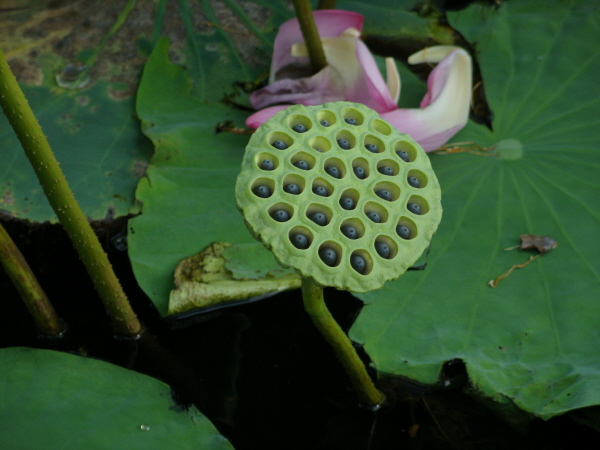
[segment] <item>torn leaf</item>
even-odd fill
[[[170,292],[168,315],[178,314],[193,309],[214,306],[227,302],[244,300],[271,293],[276,293],[286,290],[299,288],[301,284],[301,277],[294,272],[281,269],[267,270],[263,267],[254,279],[238,279],[227,267],[228,262],[224,254],[227,249],[232,249],[232,254],[239,254],[234,245],[223,242],[215,242],[199,253],[184,259],[180,261],[175,270],[175,289]]]
[[[521,264],[515,264],[506,272],[496,278],[489,281],[488,284],[490,287],[495,288],[501,280],[509,276],[515,269],[519,269],[525,267],[534,260],[538,258],[556,247],[558,243],[548,236],[544,236],[544,237],[536,235],[527,234],[520,236],[521,244],[522,245],[508,248],[505,250],[512,250],[518,247],[519,251],[526,250],[536,250],[540,253],[531,257],[525,262]]]

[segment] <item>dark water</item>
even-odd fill
[[[159,378],[172,386],[177,400],[183,404],[195,403],[231,441],[238,450],[314,449],[375,450],[400,449],[575,449],[598,448],[599,434],[565,415],[550,421],[533,420],[518,429],[507,424],[471,397],[463,364],[457,361],[447,365],[445,376],[452,381],[452,387],[443,391],[423,389],[391,379],[381,379],[379,385],[393,401],[380,412],[374,413],[359,406],[333,353],[315,329],[304,311],[299,291],[283,294],[254,303],[240,305],[175,321],[163,320],[135,282],[126,253],[118,250],[111,240],[125,228],[122,220],[95,227],[134,308],[147,328],[146,338],[136,342],[114,339],[110,324],[86,274],[60,226],[34,226],[8,221],[4,225],[27,259],[60,315],[70,327],[67,336],[59,341],[40,339],[24,306],[4,273],[0,272],[0,289],[3,311],[0,317],[0,347],[25,346],[56,349],[95,357]],[[334,318],[348,330],[362,303],[346,293],[330,289],[324,293]]]

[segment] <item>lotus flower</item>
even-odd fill
[[[312,69],[297,19],[289,20],[282,25],[275,40],[273,59],[269,79],[269,85],[251,94],[250,101],[253,107],[261,110],[246,119],[246,125],[255,129],[278,112],[292,104],[315,105],[333,101],[349,101],[363,104],[373,109],[401,132],[408,134],[421,144],[426,151],[435,150],[445,143],[467,123],[470,106],[472,77],[472,63],[469,55],[463,48],[452,46],[437,46],[427,48],[410,56],[408,60],[409,64],[428,63],[439,63],[431,72],[428,79],[428,91],[418,109],[399,109],[397,105],[400,93],[400,79],[393,58],[386,58],[387,83],[383,78],[372,55],[360,38],[364,19],[362,15],[352,12],[339,10],[320,10],[313,13],[328,65],[311,77]]]

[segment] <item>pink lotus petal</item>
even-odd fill
[[[253,129],[257,128],[272,117],[277,113],[293,105],[279,105],[263,109],[249,116],[246,120],[246,126]]]
[[[256,109],[260,109],[272,104],[281,103],[290,103],[308,105],[315,105],[328,102],[345,100],[343,86],[339,75],[329,66],[311,77],[295,79],[284,78],[254,92],[250,96],[250,103]]]
[[[292,64],[302,63],[308,65],[308,58],[298,58],[292,56],[290,50],[292,46],[297,43],[303,42],[303,38],[298,21],[297,19],[292,19],[282,24],[275,39],[273,56],[269,80],[269,84],[279,79],[276,75],[281,69]],[[351,27],[356,28],[361,32],[364,20],[364,17],[360,14],[348,11],[336,10],[319,10],[313,12],[313,14],[320,37],[337,37],[345,30]]]

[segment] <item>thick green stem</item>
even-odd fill
[[[323,289],[315,284],[312,278],[304,277],[302,283],[302,294],[305,308],[317,328],[333,349],[349,377],[361,403],[370,407],[376,407],[382,403],[384,399],[383,394],[377,390],[352,344],[350,340],[337,323],[330,313],[325,304],[323,296]]]
[[[54,211],[64,227],[87,270],[114,326],[117,333],[124,336],[137,336],[142,328],[100,244],[85,216],[75,199],[59,166],[44,134],[7,63],[4,54],[0,48],[0,103],[24,150]]]
[[[336,1],[338,0],[320,0],[317,7],[318,10],[330,9],[334,9],[336,4]]]
[[[59,337],[65,329],[54,309],[23,256],[2,225],[0,223],[0,262],[11,279],[24,302],[37,327],[43,335],[50,337]]]
[[[308,0],[293,0],[295,10],[304,39],[311,64],[315,72],[318,72],[326,67],[327,63],[320,38],[318,34],[310,4]]]

